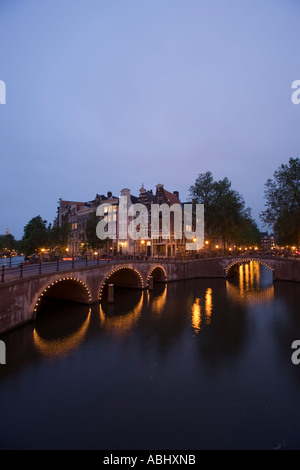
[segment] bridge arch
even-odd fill
[[[147,285],[149,285],[149,280],[151,276],[153,277],[153,281],[156,282],[167,282],[168,280],[166,270],[161,265],[157,265],[151,268],[147,278]]]
[[[105,291],[108,285],[109,284],[113,284],[119,287],[123,287],[139,289],[144,289],[144,282],[142,276],[139,271],[131,266],[123,265],[124,266],[119,266],[113,269],[105,278],[100,287],[98,298],[100,301],[103,299]]]
[[[81,279],[73,277],[62,277],[53,280],[47,284],[37,296],[34,302],[33,311],[35,317],[43,299],[48,296],[77,302],[82,303],[89,303],[93,300],[89,289],[85,283]]]
[[[274,268],[264,260],[262,260],[258,258],[243,258],[241,259],[237,259],[233,261],[229,264],[225,270],[225,277],[228,277],[230,273],[230,272],[234,266],[248,263],[252,261],[257,262],[262,265],[266,266],[269,270],[270,269],[274,277]]]

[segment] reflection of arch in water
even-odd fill
[[[71,277],[62,277],[48,284],[39,295],[37,300],[34,306],[34,315],[36,315],[41,302],[44,296],[51,296],[68,300],[73,301],[86,303],[91,302],[91,294],[88,288],[85,283],[81,280],[77,278]]]
[[[267,267],[273,273],[274,273],[274,269],[265,261],[258,258],[256,259],[248,258],[244,258],[246,259],[239,259],[234,261],[229,265],[227,267],[225,271],[226,278],[227,277],[231,274],[230,273],[235,266],[243,265],[249,263],[254,263],[256,262]]]
[[[245,288],[240,281],[239,286],[233,284],[226,280],[226,290],[228,298],[236,302],[241,303],[255,304],[262,303],[268,303],[273,301],[274,295],[274,284],[268,287],[263,289],[257,289]]]
[[[152,275],[153,278],[153,282],[167,282],[167,274],[164,268],[160,265],[155,265],[150,271],[147,280],[147,284],[149,287],[149,280]]]
[[[139,271],[129,266],[120,266],[120,267],[113,269],[107,276],[101,285],[98,298],[101,300],[103,299],[105,290],[110,283],[115,285],[119,287],[127,287],[131,288],[144,289],[143,281],[142,277]]]
[[[101,304],[99,304],[99,310],[100,324],[106,329],[120,335],[128,333],[137,322],[141,314],[143,304],[144,294],[143,291],[137,304],[127,313],[123,315],[114,316],[110,316],[106,315],[103,308]],[[110,308],[114,308],[113,304]]]
[[[80,328],[70,335],[64,338],[55,340],[48,340],[41,337],[35,329],[33,331],[33,336],[34,344],[39,351],[43,356],[50,357],[52,358],[61,356],[78,347],[78,346],[83,340],[85,336],[90,320],[91,312],[90,308],[88,315],[86,319]]]

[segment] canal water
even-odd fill
[[[150,449],[154,450],[173,449],[183,450],[208,449],[300,449],[300,367],[291,361],[293,340],[300,339],[300,283],[272,282],[271,272],[265,266],[252,262],[240,268],[233,279],[197,279],[157,285],[152,293],[118,289],[115,304],[86,306],[67,303],[48,302],[39,313],[36,321],[0,337],[6,344],[6,365],[0,365],[0,448],[5,449]]]
[[[8,257],[4,257],[0,258],[0,266],[1,268],[3,264],[4,265],[7,267],[11,266],[12,267],[16,267],[20,265],[20,263],[24,262],[24,257],[22,256],[12,256],[11,259],[8,255]]]

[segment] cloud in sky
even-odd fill
[[[7,228],[20,239],[23,227],[29,219],[39,214],[50,222],[54,220],[58,198],[84,201],[111,190],[116,196],[124,186],[137,195],[142,182],[148,190],[158,183],[163,183],[168,190],[179,190],[183,202],[188,198],[188,189],[199,173],[210,170],[216,179],[227,176],[232,182],[233,188],[241,192],[256,218],[263,207],[264,184],[278,166],[290,158],[299,156],[300,132],[300,107],[291,103],[291,83],[300,77],[300,59],[297,48],[300,38],[299,22],[300,4],[294,0],[224,0],[104,1],[53,0],[41,2],[37,0],[3,0],[0,4],[0,79],[6,82],[6,105],[0,105],[1,205],[0,234]]]

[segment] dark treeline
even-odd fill
[[[290,158],[288,164],[283,164],[274,172],[273,179],[268,179],[265,188],[265,210],[260,214],[261,219],[267,226],[271,226],[277,239],[277,242],[280,246],[293,245],[299,248],[300,244],[300,162],[299,158]]]
[[[260,245],[260,232],[255,221],[251,216],[251,212],[250,208],[246,208],[243,197],[231,187],[231,183],[226,177],[220,181],[215,181],[211,172],[199,174],[194,184],[190,188],[190,197],[198,203],[204,204],[204,211],[205,233],[208,240],[221,240],[223,245],[224,250],[227,249],[229,243],[237,246],[246,245]]]

